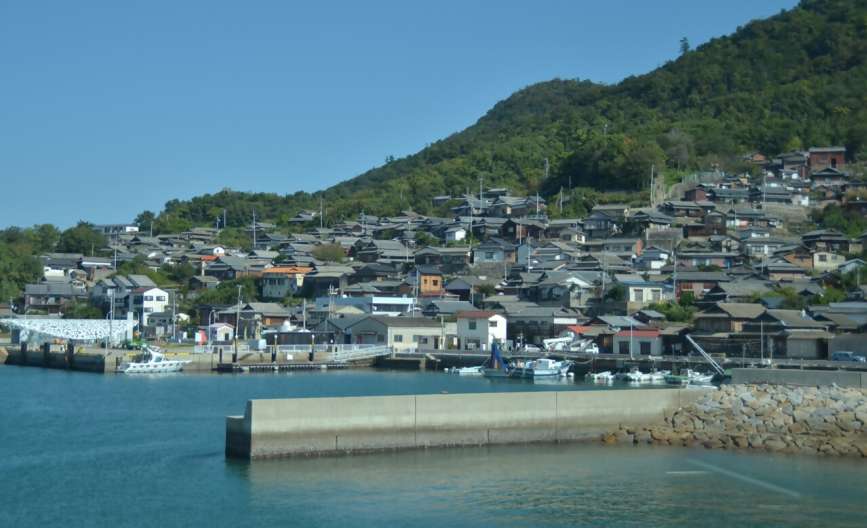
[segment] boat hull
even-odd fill
[[[127,374],[139,374],[162,373],[180,372],[189,361],[165,361],[158,363],[132,363],[121,367],[120,372]]]

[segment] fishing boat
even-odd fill
[[[191,362],[188,360],[172,360],[166,359],[165,355],[155,347],[146,345],[141,356],[141,361],[136,361],[123,364],[118,368],[118,372],[129,374],[152,373],[166,373],[182,371],[184,366]]]
[[[517,365],[511,369],[509,375],[514,378],[531,379],[547,377],[558,377],[565,376],[571,366],[571,362],[565,362],[547,358],[542,358],[530,361]]]
[[[482,367],[481,372],[484,377],[491,378],[506,378],[510,377],[511,367],[502,357],[500,353],[500,348],[498,343],[494,343],[491,347],[491,355]]]

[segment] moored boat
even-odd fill
[[[589,373],[585,376],[588,380],[596,382],[610,382],[614,380],[614,375],[609,371],[602,371],[604,372],[593,373]]]
[[[669,374],[664,377],[665,381],[670,384],[678,384],[682,385],[689,384],[697,384],[710,383],[713,378],[713,374],[705,374],[689,369],[685,369],[680,375]]]
[[[459,375],[464,376],[479,376],[483,374],[484,366],[472,366],[470,367],[464,367],[460,368],[454,367],[448,370],[450,373]]]
[[[516,365],[510,372],[510,377],[529,379],[548,377],[556,377],[565,376],[571,363],[558,361],[548,358],[541,358],[534,360],[528,361],[522,364]]]
[[[136,361],[123,364],[118,367],[118,372],[129,374],[152,373],[169,373],[182,371],[184,366],[191,362],[188,360],[172,360],[166,359],[165,355],[160,352],[158,348],[150,346],[145,346],[141,357],[142,361]]]

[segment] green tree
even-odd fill
[[[315,247],[311,252],[312,256],[317,259],[326,262],[339,263],[345,260],[346,255],[342,247],[338,244],[322,244]]]
[[[80,221],[77,225],[62,232],[57,243],[57,251],[65,253],[79,253],[87,255],[92,255],[101,254],[107,244],[106,238],[94,229],[92,224],[82,221]]]
[[[101,319],[104,315],[101,310],[85,301],[76,301],[66,307],[63,313],[63,319]]]

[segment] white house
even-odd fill
[[[345,329],[347,341],[356,344],[367,344],[387,346],[396,351],[403,351],[419,349],[441,349],[446,348],[449,336],[452,331],[448,324],[438,320],[428,318],[406,317],[369,316],[352,324]]]
[[[465,311],[456,313],[457,323],[457,333],[461,349],[466,350],[489,350],[493,342],[505,343],[507,332],[507,319],[501,315],[488,311]]]
[[[454,226],[446,229],[445,234],[445,238],[446,242],[455,242],[464,240],[466,238],[467,230],[460,226]]]
[[[832,271],[837,269],[846,262],[846,257],[835,253],[818,251],[813,253],[812,257],[813,259],[813,269],[818,272]]]
[[[152,313],[164,312],[170,304],[169,299],[169,294],[163,289],[155,288],[140,288],[133,291],[132,300],[132,310],[136,318],[142,326],[147,326],[149,322],[149,315]]]

